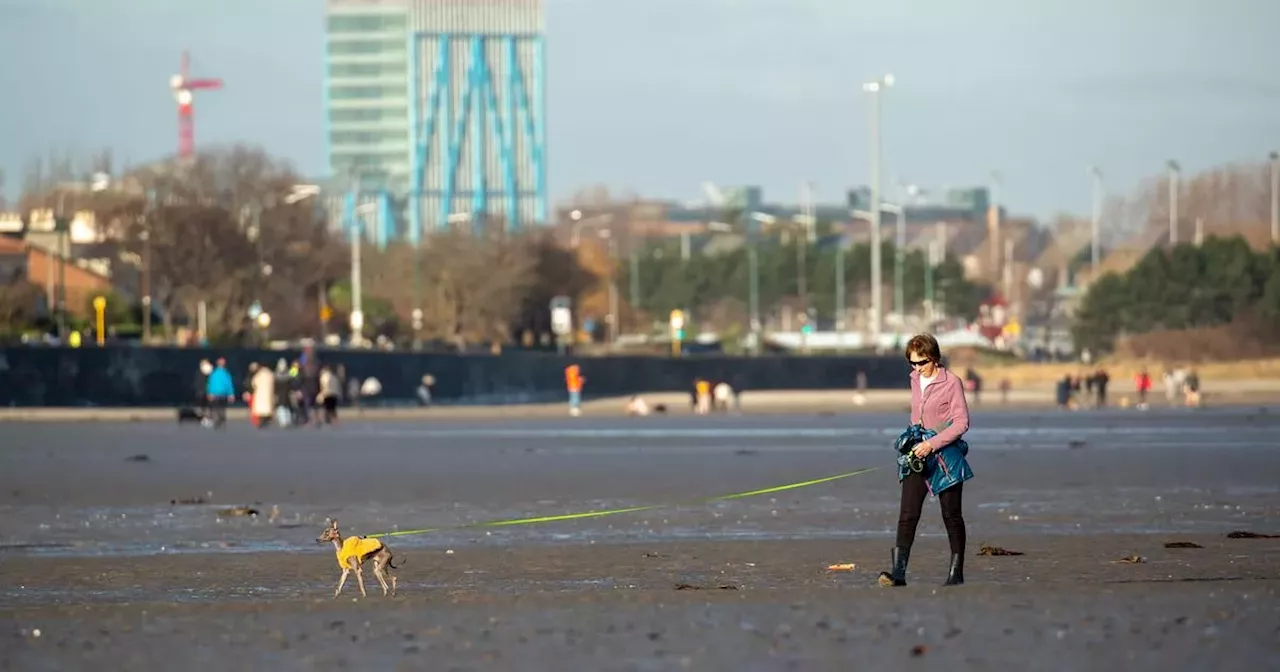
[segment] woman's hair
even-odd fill
[[[925,357],[935,364],[940,364],[942,359],[939,345],[935,337],[929,334],[918,334],[910,339],[906,346],[904,354],[909,358],[914,353]]]

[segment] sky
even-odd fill
[[[1261,161],[1280,144],[1280,3],[1266,0],[894,0],[548,0],[547,56],[548,158],[553,201],[595,184],[641,196],[701,200],[701,183],[762,185],[769,201],[796,202],[802,181],[813,181],[819,200],[836,202],[847,185],[867,183],[870,173],[868,98],[860,84],[892,72],[896,85],[884,96],[883,149],[886,197],[892,199],[900,182],[931,188],[984,184],[999,172],[1001,200],[1012,212],[1047,218],[1059,212],[1088,213],[1091,195],[1090,164],[1101,167],[1108,192],[1126,192],[1176,158],[1187,173],[1234,161]],[[0,0],[0,144],[0,168],[8,174],[7,194],[14,197],[27,159],[54,151],[85,155],[110,147],[117,159],[138,163],[170,155],[176,148],[176,111],[167,85],[185,47],[191,50],[193,75],[223,77],[227,88],[197,97],[196,143],[258,143],[310,176],[323,176],[323,0]]]

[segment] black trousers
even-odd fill
[[[923,474],[912,472],[902,482],[900,512],[897,534],[897,546],[909,548],[913,542],[922,512],[923,504],[928,493],[928,485]],[[966,534],[962,511],[963,482],[945,490],[938,495],[944,525],[947,531],[952,554],[963,554],[966,541]]]
[[[213,426],[217,429],[221,429],[225,427],[226,421],[226,414],[228,402],[225,397],[215,397],[209,399],[209,405],[211,410]]]

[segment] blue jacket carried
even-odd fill
[[[957,484],[971,479],[974,474],[967,461],[968,445],[962,438],[942,447],[938,447],[922,461],[912,459],[911,451],[914,446],[937,435],[937,431],[917,424],[907,428],[894,443],[895,450],[898,454],[899,478],[900,482],[915,469],[923,473],[931,493],[937,494]]]
[[[229,372],[223,367],[217,367],[209,376],[206,385],[206,395],[210,397],[220,397],[222,398],[235,396],[235,389]]]

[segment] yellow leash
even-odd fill
[[[660,504],[605,510],[491,521],[461,525],[388,532],[365,535],[370,538],[375,538],[418,535],[439,531],[526,525],[595,518],[667,508],[680,505],[671,504],[665,505]],[[707,504],[716,502],[741,499],[814,486],[860,475],[874,471],[882,467],[872,467],[827,477],[714,497],[697,502],[697,504]]]

